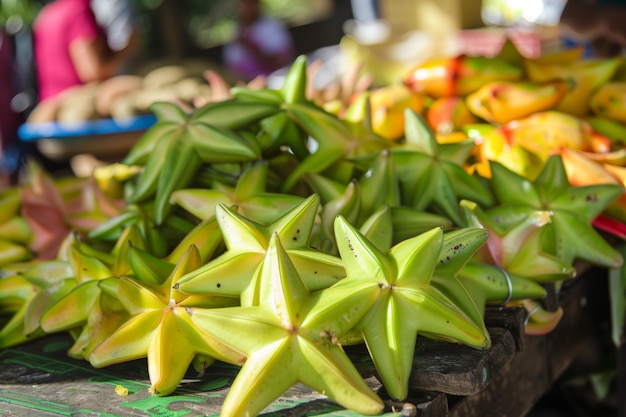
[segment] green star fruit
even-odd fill
[[[179,289],[189,294],[220,294],[241,297],[241,304],[247,306],[256,305],[260,302],[261,270],[273,233],[278,234],[286,250],[309,289],[315,291],[328,287],[345,276],[343,264],[338,257],[326,254],[309,246],[310,238],[319,208],[319,197],[313,194],[282,216],[270,224],[261,224],[251,220],[220,204],[216,207],[216,216],[222,232],[227,249],[224,253],[197,269],[189,272],[179,281]]]
[[[280,91],[283,97],[285,103],[290,104],[308,102],[306,97],[307,79],[307,68],[308,60],[306,55],[299,55],[292,64],[286,76]]]
[[[387,252],[382,252],[353,226],[339,216],[335,222],[335,232],[341,257],[344,262],[347,276],[331,288],[345,288],[372,294],[376,300],[355,328],[361,331],[377,370],[388,393],[394,398],[401,400],[408,396],[408,381],[412,368],[417,334],[421,334],[481,348],[487,347],[489,342],[481,328],[449,298],[431,282],[439,260],[444,240],[442,228],[438,227],[397,244]]]
[[[367,171],[359,178],[361,202],[361,210],[358,225],[362,224],[366,218],[370,217],[381,205],[386,205],[392,207],[400,205],[400,192],[393,161],[391,154],[387,149],[379,153]]]
[[[480,255],[489,239],[488,231],[480,227],[472,226],[451,231],[444,234],[444,241],[439,261],[432,278],[432,283],[465,312],[484,333],[486,338],[490,339],[484,321],[485,306],[498,304],[505,305],[510,301],[531,298],[541,299],[545,297],[546,291],[542,285],[530,279],[508,272],[498,265],[482,261]]]
[[[543,248],[543,240],[544,234],[547,230],[546,226],[551,222],[551,213],[547,211],[534,211],[517,222],[505,227],[498,223],[476,204],[468,201],[461,201],[461,206],[466,216],[468,224],[484,229],[489,233],[489,238],[475,259],[482,262],[494,264],[504,269],[513,277],[523,277],[534,281],[546,283],[559,281],[572,278],[577,274],[573,265],[554,255],[546,252]]]
[[[148,362],[148,372],[151,384],[150,390],[153,394],[161,396],[170,394],[177,388],[197,354],[234,364],[242,364],[246,358],[242,353],[212,336],[191,321],[191,317],[196,311],[236,305],[238,300],[234,298],[210,295],[189,296],[176,290],[179,277],[201,265],[199,250],[192,244],[161,284],[147,283],[148,280],[135,279],[131,276],[104,279],[98,282],[103,292],[117,299],[130,316],[106,338],[89,353],[88,358],[93,367],[100,367],[146,357]],[[173,334],[176,338],[176,343],[172,343]]]
[[[271,93],[265,96],[272,99],[258,100],[246,100],[242,97],[236,97],[229,99],[208,103],[203,106],[196,109],[190,114],[190,120],[192,124],[201,124],[214,126],[235,131],[239,131],[244,130],[253,126],[258,122],[279,112],[280,101],[276,100],[276,95],[272,91],[263,89]],[[250,91],[256,91],[245,86],[240,88]]]
[[[562,259],[564,263],[571,264],[577,259],[585,260],[595,265],[611,268],[619,267],[623,262],[620,253],[607,242],[592,226],[592,220],[598,215],[613,201],[625,192],[622,186],[608,184],[581,186],[573,186],[569,184],[562,160],[559,155],[552,155],[547,160],[542,170],[534,181],[524,178],[496,162],[491,162],[492,179],[491,183],[499,205],[485,211],[489,216],[505,228],[518,222],[537,211],[546,211],[550,213],[550,223],[545,226],[546,230],[543,242],[543,249]]]
[[[231,91],[234,97],[245,103],[264,104],[274,105],[277,109],[286,105],[310,102],[306,97],[307,79],[307,58],[304,54],[295,59],[285,77],[281,89],[262,88],[256,89],[248,87],[232,87]],[[300,161],[311,155],[307,145],[308,136],[285,111],[278,111],[265,117],[259,121],[259,130],[257,135],[264,157],[266,158],[281,152],[284,147],[294,154]]]
[[[234,188],[215,182],[213,188],[203,188],[183,189],[173,192],[171,201],[177,204],[196,217],[203,220],[214,216],[217,204],[221,203],[228,206],[235,206],[240,214],[261,223],[270,222],[285,213],[304,199],[302,197],[290,194],[268,192],[266,186],[268,171],[268,163],[263,160],[248,166],[240,176]]]
[[[458,277],[465,287],[469,289],[476,303],[483,307],[481,313],[484,313],[484,307],[488,305],[495,306],[499,305],[504,306],[516,301],[533,299],[538,300],[542,300],[547,294],[546,288],[538,282],[533,280],[507,271],[497,265],[470,260],[458,273]]]
[[[0,347],[4,348],[18,345],[45,335],[40,325],[40,319],[45,309],[70,291],[76,284],[73,271],[69,263],[65,261],[50,260],[52,261],[30,261],[19,265],[0,279],[0,300],[3,307],[11,317],[2,327],[0,331]]]
[[[439,144],[436,140],[435,135],[421,115],[408,108],[405,112],[405,144],[391,150],[400,185],[403,205],[422,210],[428,209],[437,213],[448,216],[456,225],[462,226],[464,221],[457,203],[462,199],[468,199],[487,206],[493,205],[494,201],[490,191],[478,177],[474,177],[465,171],[464,166],[475,145],[471,139],[459,143]]]
[[[201,260],[201,265],[206,263],[216,255],[214,254],[223,252],[223,239],[221,231],[215,217],[211,217],[202,221],[184,236],[178,244],[163,260],[173,263],[177,259],[181,258],[186,250],[193,244],[198,248]]]
[[[484,321],[484,316],[486,301],[484,294],[484,288],[467,282],[460,274],[469,261],[484,244],[487,239],[487,233],[483,230],[476,228],[463,228],[444,233],[442,245],[437,264],[431,278],[431,285],[439,290],[464,312],[483,333],[485,340],[484,346],[478,346],[488,348],[491,343],[490,335],[487,330]],[[430,335],[431,338],[437,339],[437,335]]]
[[[358,181],[351,181],[348,185],[343,188],[343,193],[332,199],[325,202],[322,206],[322,210],[320,214],[321,221],[320,228],[320,241],[316,243],[316,246],[326,252],[334,255],[338,255],[338,251],[333,226],[335,218],[340,215],[346,218],[353,224],[357,224],[361,211],[361,190]]]
[[[111,277],[119,277],[130,272],[132,262],[128,262],[132,252],[131,244],[144,248],[143,239],[137,228],[132,226],[125,229],[117,243],[110,253],[100,251],[81,241],[74,241],[69,252],[69,260],[73,273],[71,280],[76,283],[72,289],[55,301],[47,305],[41,316],[40,321],[41,328],[47,333],[67,331],[78,335],[68,351],[69,356],[82,359],[101,341],[126,318],[122,306],[118,304],[114,298],[101,292],[99,281]]]
[[[174,103],[155,103],[149,108],[157,114],[158,121],[146,134],[150,143],[150,152],[145,162],[144,168],[138,176],[136,185],[128,199],[129,203],[138,203],[154,197],[155,207],[154,218],[157,225],[161,225],[171,210],[170,198],[173,191],[184,188],[190,183],[203,163],[207,164],[223,162],[243,162],[261,159],[260,150],[257,142],[248,140],[245,136],[215,124],[208,124],[200,117],[187,114]],[[138,150],[148,146],[141,139],[124,160],[127,165],[136,163]]]
[[[257,415],[296,383],[301,383],[327,396],[349,410],[368,415],[375,415],[383,412],[384,404],[365,382],[337,341],[363,316],[374,302],[375,292],[368,288],[360,289],[353,286],[331,287],[312,294],[303,281],[282,244],[278,233],[273,233],[269,243],[266,259],[262,266],[261,301],[258,305],[206,310],[194,313],[191,317],[194,322],[227,344],[231,344],[247,354],[247,358],[229,390],[221,410],[221,417],[248,415]]]
[[[370,161],[371,167],[364,172],[358,180],[351,180],[347,186],[318,174],[306,174],[305,178],[315,192],[320,195],[322,203],[321,223],[322,241],[317,246],[329,253],[337,253],[334,231],[334,219],[339,215],[343,216],[350,224],[354,225],[364,233],[364,224],[374,218],[381,207],[387,207],[390,212],[392,225],[391,229],[383,231],[394,243],[416,235],[437,226],[451,227],[452,223],[447,217],[400,205],[400,194],[392,160],[388,151],[383,151],[379,156]]]
[[[388,251],[393,245],[393,226],[392,211],[390,207],[386,205],[382,205],[373,213],[360,225],[359,230],[365,237],[375,244],[378,249],[384,252]]]
[[[119,215],[112,217],[99,226],[90,231],[87,236],[90,242],[105,244],[113,244],[118,241],[123,230],[128,227],[133,226],[138,228],[148,251],[156,256],[162,257],[167,255],[197,224],[197,220],[190,220],[176,213],[170,213],[161,225],[157,225],[154,216],[155,212],[153,200],[138,204],[127,204],[124,209]]]
[[[348,122],[341,119],[310,102],[285,104],[284,109],[289,117],[293,119],[303,130],[309,134],[316,144],[316,149],[303,159],[299,163],[286,179],[283,184],[282,191],[286,192],[292,190],[304,173],[320,173],[337,163],[344,161],[355,161],[365,157],[369,157],[393,146],[390,142],[382,138],[374,136],[362,136],[353,132],[350,127]]]
[[[0,279],[0,304],[2,307],[2,318],[9,317],[4,320],[0,329],[0,348],[3,349],[18,345],[30,340],[43,336],[43,332],[35,333],[31,335],[27,335],[24,331],[24,323],[26,311],[30,302],[40,290],[40,289],[27,280],[23,275],[17,273],[4,276]]]

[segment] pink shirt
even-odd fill
[[[71,59],[69,49],[70,44],[77,39],[91,40],[104,35],[97,23],[89,4],[91,0],[56,0],[43,8],[38,15],[33,27],[34,56],[37,68],[39,99],[43,100],[54,96],[70,87],[83,84],[78,76]]]

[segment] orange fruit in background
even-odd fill
[[[460,129],[465,125],[477,123],[478,119],[469,109],[463,97],[457,96],[451,96],[449,97],[442,97],[435,100],[429,108],[427,112],[427,121],[432,129],[437,133],[442,134],[449,134]]]
[[[504,124],[520,118],[526,117],[538,112],[553,109],[567,92],[567,84],[563,81],[557,81],[546,84],[541,84],[528,81],[497,81],[488,83],[466,97],[466,104],[472,113],[491,123]]]
[[[423,93],[434,98],[449,96],[464,96],[476,90],[486,83],[493,81],[512,81],[521,79],[523,75],[523,68],[510,64],[496,57],[472,56],[459,55],[454,57],[439,57],[428,59],[412,68],[403,78],[402,82],[414,91]]]
[[[404,136],[404,113],[407,108],[421,114],[425,108],[426,96],[420,93],[415,93],[405,86],[400,84],[393,84],[372,90],[370,97],[372,128],[375,133],[389,140],[398,140]]]

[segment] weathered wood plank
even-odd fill
[[[450,401],[450,417],[521,417],[527,414],[537,401],[550,387],[552,383],[551,379],[547,372],[548,364],[546,341],[544,337],[533,337],[527,339],[525,349],[517,353],[511,362],[510,361],[500,374],[494,376],[487,387],[478,394],[462,398],[455,401]]]
[[[510,332],[503,328],[491,328],[492,346],[487,350],[478,350],[465,346],[442,341],[434,341],[420,337],[418,337],[414,362],[414,370],[410,379],[410,388],[416,390],[431,390],[453,395],[473,395],[484,389],[490,382],[514,356],[516,349],[514,340]]]
[[[461,398],[449,399],[451,417],[521,417],[526,415],[543,395],[550,390],[555,382],[582,353],[592,352],[600,341],[595,324],[598,312],[606,301],[606,294],[601,294],[602,289],[603,271],[590,268],[584,275],[568,283],[560,292],[560,304],[564,310],[564,315],[559,324],[551,333],[540,336],[526,336],[524,348],[497,374],[483,390],[477,394]]]
[[[524,343],[525,339],[524,330],[527,314],[524,308],[518,307],[488,306],[485,311],[485,322],[488,327],[500,327],[509,331],[513,337],[517,351],[520,351],[524,349]]]

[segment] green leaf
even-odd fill
[[[619,348],[625,344],[624,324],[626,315],[626,264],[623,264],[621,267],[608,270],[609,282],[609,290],[611,317],[612,340],[615,346]],[[619,249],[622,256],[626,257],[626,245],[621,245]]]

